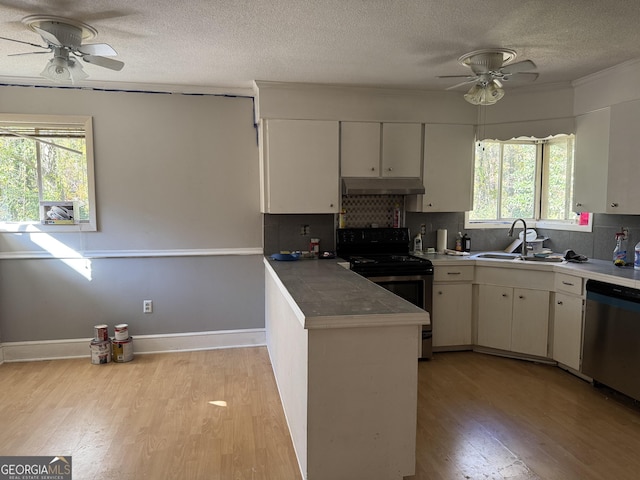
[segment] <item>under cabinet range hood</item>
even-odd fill
[[[420,178],[396,178],[388,177],[384,178],[378,177],[342,177],[342,195],[404,195],[425,194],[425,189]]]

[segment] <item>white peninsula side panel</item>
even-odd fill
[[[265,260],[266,318],[267,345],[303,479],[318,480],[364,479],[371,480],[400,480],[415,473],[417,409],[417,378],[421,325],[430,321],[427,313],[363,278],[330,262],[318,261],[283,262],[298,265],[274,265]],[[357,300],[347,303],[346,297],[356,298],[357,293],[367,300],[368,310],[359,308]]]

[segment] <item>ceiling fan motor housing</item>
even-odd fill
[[[81,45],[82,39],[82,30],[75,26],[54,21],[45,21],[40,24],[40,28],[50,33],[61,42],[62,46],[69,47],[76,49]]]

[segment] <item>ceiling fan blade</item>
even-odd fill
[[[523,72],[537,68],[534,62],[530,60],[526,60],[514,63],[502,67],[500,70],[501,73],[509,73],[507,74]]]
[[[116,56],[117,52],[108,44],[101,43],[99,44],[83,44],[79,46],[77,50],[80,54],[85,55],[111,56]]]
[[[28,45],[35,47],[44,49],[49,50],[49,47],[47,47],[29,42],[14,39],[6,37],[0,36],[0,39],[11,41]],[[45,53],[47,52],[42,52]]]
[[[32,28],[49,44],[56,46],[63,46],[63,42],[58,39],[55,35],[32,24]]]
[[[532,72],[517,72],[503,78],[502,77],[502,81],[507,81],[511,82],[515,80],[530,81],[534,81],[538,78],[539,74]]]
[[[119,71],[124,67],[124,62],[100,56],[89,55],[85,55],[81,57],[85,62],[107,68],[112,70]]]
[[[464,82],[454,85],[445,89],[446,90],[452,90],[462,86],[477,82],[477,78],[473,78]]]
[[[474,76],[466,75],[446,75],[442,76],[438,76],[435,78],[463,78],[472,79],[476,78]]]
[[[38,54],[48,54],[51,52],[49,51],[39,51],[35,52],[29,52],[12,54],[6,55],[9,56],[20,56]]]

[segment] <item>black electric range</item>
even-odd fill
[[[409,255],[410,235],[408,228],[348,228],[337,230],[336,251],[338,256],[349,261],[350,269],[428,312],[432,314],[432,295],[434,267],[429,259]],[[421,359],[432,358],[432,325],[424,325],[422,329]]]

